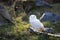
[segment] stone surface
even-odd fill
[[[42,21],[52,21],[53,22],[60,21],[60,15],[59,15],[55,13],[50,12],[47,12],[43,13],[42,17],[39,19]]]
[[[9,13],[4,7],[4,6],[0,4],[0,23],[1,25],[7,22],[7,20],[11,20],[11,17]]]
[[[51,7],[51,6],[48,2],[41,0],[36,0],[36,6],[42,6]]]

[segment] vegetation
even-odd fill
[[[12,24],[6,24],[6,25],[0,26],[0,40],[47,40],[44,38],[44,35],[36,35],[36,34],[30,34],[30,32],[26,29],[30,27],[30,25],[27,19],[27,21],[23,21],[22,18],[25,17],[24,20],[25,20],[29,17],[26,18],[25,16],[26,16],[26,13],[24,11],[23,12],[16,12],[17,15],[17,17],[15,18],[16,20],[15,20],[16,21],[16,24],[15,25],[12,25]],[[42,22],[44,24],[45,27],[52,27],[55,30],[56,33],[60,33],[59,29],[60,30],[60,22],[52,23],[52,22]],[[52,11],[52,12],[60,13],[59,9],[60,10],[59,6],[60,7],[60,5],[57,4],[54,4],[54,8],[51,8],[51,9],[50,8],[46,8],[46,10]],[[49,40],[60,40],[60,38],[51,37],[50,35]],[[11,14],[12,18],[13,19],[14,16],[12,14],[13,12],[12,10],[10,11],[10,14]],[[5,7],[7,10],[12,9],[10,7],[7,7],[7,6]],[[56,6],[55,5],[57,5],[58,7],[56,8]],[[43,9],[41,11],[43,11]],[[16,27],[16,25],[18,26]],[[58,10],[57,9],[58,8]],[[39,9],[40,10],[40,9]],[[14,22],[14,21],[13,21]]]

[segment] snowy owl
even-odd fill
[[[29,18],[29,22],[31,25],[32,27],[30,28],[34,30],[32,31],[39,32],[40,32],[44,30],[44,25],[40,22],[41,21],[37,19],[36,15],[30,15]]]

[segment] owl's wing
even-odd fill
[[[44,26],[37,18],[36,23],[37,27],[42,28],[44,28]]]

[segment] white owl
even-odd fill
[[[29,23],[30,23],[32,27],[30,28],[34,30],[32,31],[39,32],[39,30],[42,31],[40,30],[44,30],[44,26],[40,21],[40,19],[39,21],[35,15],[30,15],[29,19]]]

